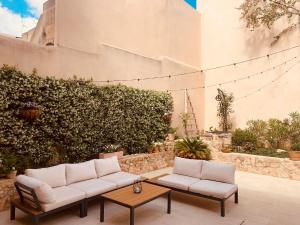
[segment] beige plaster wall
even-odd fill
[[[112,45],[149,57],[154,57],[167,56],[191,65],[200,66],[200,17],[199,13],[182,0],[100,0],[91,0],[87,1],[77,0],[56,0],[56,42],[58,46],[63,46],[90,52],[97,52],[99,46],[103,43]]]
[[[245,28],[244,22],[240,20],[240,11],[236,9],[242,2],[242,0],[199,0],[198,4],[201,15],[201,49],[202,67],[204,68],[217,66],[266,54],[300,44],[300,33],[299,29],[291,33],[286,37],[281,39],[276,45],[271,46],[273,35],[283,26],[280,24],[276,24],[276,28],[270,31],[262,29],[252,32]],[[271,117],[282,118],[286,117],[289,112],[296,111],[300,111],[299,94],[300,96],[300,67],[298,63],[296,67],[274,84],[247,98],[236,102],[234,108],[235,111],[233,120],[236,126],[244,126],[247,120],[259,118],[266,119]],[[300,54],[300,48],[270,57],[270,59],[262,59],[234,67],[230,67],[212,71],[205,73],[207,85],[226,81],[239,78],[266,69],[282,62],[292,57]],[[221,88],[234,93],[235,98],[238,98],[252,92],[281,75],[290,64],[258,77],[228,85],[222,85]],[[217,92],[216,88],[207,88],[205,91],[205,126],[207,130],[211,126],[218,126],[218,121],[216,114],[216,102],[214,98]]]

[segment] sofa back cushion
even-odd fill
[[[86,180],[91,179],[97,178],[96,170],[95,169],[95,165],[93,160],[85,162],[76,164],[66,164],[66,175],[67,185],[78,182]]]
[[[16,179],[17,182],[22,184],[34,190],[37,196],[38,200],[42,203],[48,204],[56,202],[56,197],[54,192],[50,185],[49,185],[46,183],[35,178],[23,175],[19,175]]]
[[[201,176],[201,179],[210,180],[226,183],[233,184],[235,183],[235,165],[231,164],[227,164],[221,163],[212,162],[204,161],[203,164]]]
[[[189,176],[190,177],[201,178],[201,172],[202,164],[202,160],[187,159],[178,157],[176,157],[174,162],[174,166],[173,173],[181,175]]]
[[[57,187],[64,186],[66,185],[66,181],[65,166],[66,165],[63,164],[59,165],[47,168],[35,169],[28,169],[24,172],[27,176],[35,178],[46,183],[52,187],[53,188]]]
[[[118,156],[113,156],[115,157],[112,157],[104,159],[96,159],[95,162],[95,166],[98,177],[101,177],[110,174],[118,172],[122,171],[121,170],[117,157]]]

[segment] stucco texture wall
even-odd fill
[[[284,37],[276,44],[272,46],[273,36],[284,26],[281,24],[276,24],[275,28],[271,30],[265,29],[260,29],[253,32],[245,28],[245,22],[240,20],[241,12],[237,9],[243,1],[241,0],[199,0],[198,5],[201,16],[201,48],[202,68],[212,67],[231,63],[246,59],[263,55],[300,44],[300,30],[295,30]],[[295,66],[290,72],[281,77],[286,69],[293,65],[297,60],[275,70],[256,77],[232,84],[224,85],[219,87],[229,92],[233,92],[235,97],[238,98],[256,90],[280,76],[278,81],[255,93],[246,98],[235,102],[234,107],[235,112],[233,116],[233,121],[236,127],[243,127],[248,120],[257,118],[266,119],[273,117],[278,118],[283,118],[293,111],[300,111],[299,97],[300,93],[299,85],[300,81],[300,65]],[[207,85],[232,80],[258,72],[262,71],[300,54],[300,47],[293,50],[266,58],[239,65],[211,71],[205,73],[205,81]],[[205,126],[207,130],[211,126],[218,127],[218,120],[216,116],[216,109],[217,105],[215,98],[218,86],[214,88],[207,88],[205,91]]]

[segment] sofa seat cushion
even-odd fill
[[[99,195],[100,194],[113,190],[117,188],[117,185],[113,183],[99,179],[90,179],[92,180],[81,181],[83,182],[74,183],[68,186],[69,187],[85,192],[87,198]]]
[[[237,185],[213,181],[207,180],[202,180],[198,182],[191,185],[189,189],[189,191],[196,193],[202,194],[208,196],[214,197],[222,199],[226,199],[227,198],[232,194],[237,191],[238,188]]]
[[[85,162],[74,164],[66,164],[66,175],[67,185],[74,183],[79,182],[86,180],[93,179],[97,178],[97,176],[95,168],[95,164],[93,160]]]
[[[117,185],[118,188],[133,184],[135,181],[140,180],[140,176],[125,172],[118,172],[105,176],[101,177],[100,180],[102,180],[106,181],[111,182]]]
[[[200,179],[187,176],[180,175],[176,174],[172,174],[160,178],[158,179],[158,183],[159,183],[166,186],[175,188],[188,191],[187,190],[189,189],[189,186],[200,181]]]
[[[53,210],[72,203],[82,200],[85,198],[85,192],[69,187],[65,186],[63,187],[58,187],[53,189],[56,196],[56,202],[48,204],[41,204],[42,210],[46,212],[49,211]]]
[[[46,168],[36,169],[26,169],[25,172],[26,175],[37,179],[44,182],[48,184],[52,187],[54,188],[55,187],[65,186],[66,184],[65,165],[63,164],[55,166]]]
[[[56,198],[57,199],[53,188],[52,188],[46,183],[35,178],[23,175],[19,175],[16,179],[17,182],[26,186],[34,190],[35,193],[38,199],[41,203],[51,203],[56,202]],[[27,196],[27,197],[32,199],[32,197],[28,195]]]
[[[188,159],[177,157],[176,157],[174,161],[174,166],[173,173],[176,174],[183,175],[196,178],[201,178],[202,160]]]
[[[234,184],[235,182],[235,165],[233,164],[219,163],[215,162],[203,161],[202,173],[201,174],[201,179],[206,180],[211,180],[225,183]]]
[[[111,174],[119,172],[121,172],[121,169],[118,160],[117,156],[113,156],[115,157],[112,157],[104,159],[96,159],[94,160],[95,164],[95,166],[98,178]]]

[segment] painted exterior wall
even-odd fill
[[[266,54],[300,44],[300,29],[296,30],[280,40],[276,45],[272,46],[270,44],[276,31],[283,27],[283,24],[276,24],[276,28],[270,32],[269,30],[262,29],[252,32],[245,28],[245,24],[240,18],[240,11],[236,9],[244,1],[240,0],[199,0],[198,5],[201,16],[201,48],[202,68],[212,67],[230,63]],[[299,64],[288,73],[279,79],[279,81],[244,99],[235,102],[234,109],[235,111],[233,119],[235,126],[245,126],[246,122],[251,119],[267,119],[271,117],[280,118],[285,118],[291,111],[300,111],[300,104],[299,100],[300,90],[299,86],[300,82],[300,66]],[[212,71],[205,73],[205,81],[207,85],[228,81],[267,69],[295,56],[300,54],[300,48],[291,51],[272,56],[268,60],[267,58],[236,66]],[[235,84],[222,85],[221,88],[233,93],[236,98],[243,96],[256,90],[265,84],[270,82],[281,75],[295,61],[273,71],[257,77],[239,82]],[[216,88],[207,88],[205,91],[205,126],[207,130],[211,126],[218,127],[218,120],[216,116],[216,108],[217,104],[215,98],[217,92]]]
[[[105,43],[149,57],[167,56],[190,65],[196,66],[200,66],[200,17],[199,13],[182,0],[153,0],[149,1],[145,0],[91,0],[87,1],[77,0],[56,0],[56,45],[77,49],[89,52],[97,52],[99,45]]]

